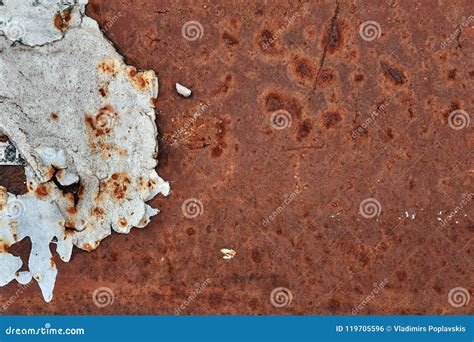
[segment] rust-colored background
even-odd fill
[[[160,91],[157,103],[160,138],[159,174],[171,183],[172,193],[168,198],[157,198],[151,203],[163,211],[144,230],[134,229],[130,235],[113,234],[93,253],[76,250],[70,263],[57,262],[59,273],[52,303],[44,303],[37,285],[31,286],[7,309],[6,314],[173,314],[187,300],[180,314],[349,314],[373,292],[373,284],[388,281],[388,285],[357,312],[361,314],[473,314],[474,300],[459,309],[447,303],[450,289],[463,286],[473,295],[474,203],[463,204],[461,211],[443,227],[439,222],[458,206],[466,194],[472,193],[474,125],[457,131],[448,125],[448,114],[457,108],[468,112],[473,120],[474,38],[473,20],[443,48],[442,44],[474,13],[472,1],[221,1],[93,1],[87,6],[87,13],[96,20],[129,64],[158,72]],[[380,216],[368,220],[359,214],[359,203],[372,196],[382,204]],[[94,305],[91,294],[99,287],[109,287],[114,293],[114,303],[102,309]],[[271,305],[270,294],[276,287],[285,287],[292,293],[292,304],[279,308]],[[368,20],[379,23],[382,36],[372,41],[361,40],[359,25]],[[195,219],[185,218],[180,205],[191,197],[203,202],[203,213]],[[197,21],[203,26],[202,38],[192,41],[182,38],[182,26],[189,21]],[[281,130],[273,129],[270,115],[279,109],[291,113],[291,126]],[[356,139],[351,133],[379,107],[379,114]],[[181,98],[173,88],[177,81],[193,89],[192,98]],[[13,283],[0,290],[2,302],[14,295],[19,285]],[[2,168],[2,182],[11,183],[19,174]],[[223,260],[220,248],[232,248],[238,253],[232,260]],[[195,122],[191,119],[201,103],[207,108]],[[194,287],[210,279],[208,287],[196,296]],[[267,225],[262,222],[275,211],[277,215]]]

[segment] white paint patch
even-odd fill
[[[178,83],[176,83],[176,89],[178,93],[184,97],[189,97],[191,95],[192,91],[186,87]]]
[[[24,160],[29,193],[17,197],[0,186],[0,287],[15,279],[22,284],[33,278],[39,283],[45,301],[52,300],[57,270],[48,245],[56,242],[56,250],[62,261],[69,262],[74,246],[89,251],[93,250],[113,231],[128,234],[133,227],[144,228],[159,211],[144,203],[159,194],[169,195],[169,184],[159,177],[155,170],[157,163],[157,128],[155,124],[154,103],[158,93],[158,81],[154,71],[141,71],[125,64],[110,42],[105,39],[95,21],[84,14],[85,0],[8,0],[1,8],[0,51],[0,131],[6,134]],[[32,246],[28,272],[19,272],[23,262],[9,253],[7,248],[27,237],[31,238]],[[66,8],[70,16],[60,31],[54,24],[54,17]],[[73,195],[61,187],[74,185],[78,188]]]

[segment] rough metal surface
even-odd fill
[[[139,314],[473,314],[473,288],[474,208],[472,200],[473,154],[473,105],[472,88],[474,75],[472,3],[468,1],[260,1],[137,1],[91,1],[87,9],[129,64],[157,71],[160,84],[157,122],[164,138],[160,146],[159,173],[173,185],[170,198],[150,201],[163,211],[148,227],[129,236],[113,235],[91,254],[78,252],[67,266],[59,265],[62,276],[57,283],[54,300],[45,306],[34,287],[23,289],[10,285],[0,290],[2,300],[16,299],[6,313]],[[185,99],[176,93],[175,82],[193,89],[192,97]],[[236,251],[234,256],[226,259],[220,249]]]

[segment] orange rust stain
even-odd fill
[[[50,115],[51,119],[55,121],[59,120],[58,119],[58,115],[56,113],[52,112]]]
[[[75,215],[77,212],[76,208],[72,207],[69,207],[67,210],[67,212],[71,215]]]
[[[129,187],[131,183],[129,176],[125,173],[114,173],[108,180],[101,182],[100,187],[100,192],[106,192],[110,196],[118,200],[123,200],[126,196]]]
[[[48,169],[47,173],[47,177],[48,179],[52,179],[56,171],[56,169],[52,166],[51,165]]]
[[[103,97],[107,97],[108,95],[108,89],[105,87],[100,87],[98,91],[99,91],[99,94]]]
[[[93,216],[100,217],[104,217],[105,215],[105,211],[104,209],[99,207],[94,207],[96,208],[92,209],[91,214]]]
[[[84,249],[90,252],[91,251],[95,249],[88,243],[84,243],[83,246]]]
[[[6,205],[8,201],[8,196],[7,189],[4,187],[0,186],[0,211],[3,210]]]
[[[55,266],[54,258],[52,257],[50,257],[50,264],[51,268],[54,268]]]
[[[45,184],[40,184],[36,189],[36,191],[35,192],[38,198],[44,198],[48,196],[49,194],[49,187]]]
[[[86,123],[92,131],[95,136],[98,137],[109,134],[112,128],[114,120],[118,117],[118,114],[111,105],[107,104],[98,110],[95,116],[90,115],[86,115],[85,118]]]
[[[146,91],[151,85],[154,77],[154,73],[149,71],[139,71],[134,67],[128,67],[128,73],[129,79],[133,86],[138,90],[142,92]]]
[[[109,74],[113,76],[115,76],[118,72],[118,64],[115,60],[111,59],[112,60],[101,60],[97,66],[97,69],[101,72],[105,74]]]
[[[70,9],[66,9],[66,10],[57,13],[54,17],[54,25],[59,31],[64,32],[68,29],[71,18],[71,13]]]
[[[120,218],[119,222],[119,226],[123,228],[127,227],[128,223],[126,219],[124,218]]]
[[[0,241],[0,251],[7,252],[9,250],[10,246],[9,244],[1,240]]]

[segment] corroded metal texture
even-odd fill
[[[173,185],[170,198],[150,201],[163,210],[148,228],[128,236],[112,235],[94,253],[77,253],[68,265],[58,265],[62,276],[57,283],[54,300],[46,306],[38,297],[36,288],[4,287],[0,292],[2,300],[16,299],[6,309],[6,313],[137,314],[473,314],[473,177],[472,84],[474,76],[472,4],[468,0],[445,1],[145,1],[93,1],[88,5],[86,12],[98,21],[103,31],[130,65],[157,71],[160,84],[157,121],[161,136],[159,173]],[[174,90],[177,82],[193,90],[191,98],[183,98]]]

